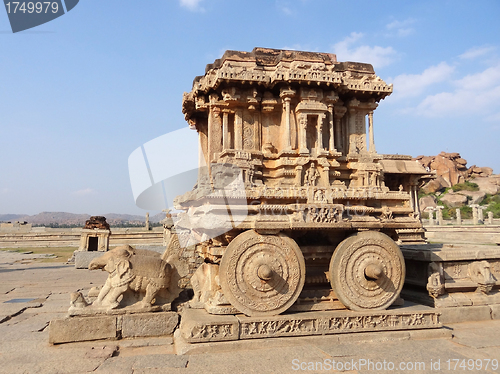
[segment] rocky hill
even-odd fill
[[[470,204],[487,205],[486,213],[491,210],[496,218],[500,218],[500,175],[494,175],[492,169],[488,167],[479,167],[475,165],[467,168],[467,161],[461,157],[459,153],[448,153],[442,152],[436,156],[419,156],[415,159],[420,162],[424,168],[435,173],[436,177],[421,188],[420,193],[420,208],[422,213],[428,207],[444,206],[443,214],[445,218],[453,218],[457,208],[461,209],[463,218],[469,218],[471,211]]]

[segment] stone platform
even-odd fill
[[[440,329],[442,325],[439,320],[440,313],[431,308],[415,307],[399,308],[390,310],[357,312],[351,311],[330,311],[293,313],[269,317],[250,317],[243,315],[211,315],[202,309],[187,309],[182,312],[180,326],[174,337],[176,344],[183,345],[187,343],[201,343],[283,337],[314,336],[367,332],[400,331],[431,329]]]
[[[405,287],[403,291],[403,297],[409,300],[438,308],[474,306],[495,305],[500,304],[500,251],[497,245],[449,244],[429,244],[425,245],[405,245],[401,247],[406,265],[406,274]]]

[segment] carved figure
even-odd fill
[[[315,163],[311,163],[311,164],[310,168],[306,171],[304,183],[305,186],[314,186],[316,185],[316,181],[319,177],[320,175],[318,171],[315,166]]]
[[[485,294],[489,293],[496,282],[496,280],[493,276],[491,272],[491,267],[489,262],[485,260],[473,262],[469,266],[469,273],[472,281],[476,282],[478,286],[477,292],[481,292]]]
[[[428,278],[428,282],[426,288],[429,293],[430,297],[436,298],[445,293],[445,288],[443,282],[442,284],[441,275],[438,267],[440,266],[433,262],[429,266],[429,273],[431,274]]]
[[[101,269],[108,272],[109,276],[99,294],[93,305],[107,309],[115,309],[121,304],[125,306],[138,298],[128,294],[146,293],[145,295],[134,304],[134,307],[145,308],[149,308],[157,301],[156,298],[160,291],[165,291],[169,286],[172,273],[172,266],[161,258],[160,254],[152,251],[135,249],[127,245],[118,247],[95,259],[89,265],[89,270]]]
[[[393,214],[389,207],[383,207],[382,210],[381,215],[381,219],[392,219]]]

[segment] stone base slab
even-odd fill
[[[49,343],[55,344],[106,339],[115,339],[131,337],[150,337],[170,335],[178,325],[179,315],[174,312],[160,312],[156,313],[145,313],[117,315],[80,316],[68,317],[61,319],[52,320],[49,325]]]
[[[424,339],[452,339],[453,330],[446,328],[397,331],[367,332],[361,332],[353,334],[324,335],[274,338],[242,340],[215,342],[196,343],[192,344],[187,342],[181,335],[181,331],[177,329],[174,334],[174,340],[175,354],[180,355],[188,354],[190,355],[224,353],[233,353],[239,351],[261,350],[264,344],[266,348],[278,352],[284,347],[296,346],[300,345],[304,346],[317,344],[323,341],[329,345],[334,344],[371,343],[379,342],[382,344],[392,341],[421,340]]]
[[[462,307],[488,305],[500,305],[500,291],[495,290],[487,294],[480,292],[453,292],[434,298],[427,293],[422,291],[408,290],[403,289],[402,295],[408,300],[437,308]]]
[[[409,310],[397,309],[393,310],[356,312],[352,311],[328,311],[297,313],[266,317],[248,317],[243,315],[229,316],[214,316],[201,309],[185,309],[182,314],[179,334],[186,342],[193,343],[280,337],[343,334],[355,332],[389,331],[437,328],[443,327],[439,320],[440,312],[426,308],[422,310]]]
[[[88,269],[90,262],[94,259],[103,255],[106,252],[98,251],[75,251],[74,254],[75,264],[75,268],[78,269]]]

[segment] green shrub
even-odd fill
[[[472,208],[468,206],[464,206],[460,208],[459,208],[461,212],[461,218],[464,219],[471,219],[473,215],[472,212]]]
[[[457,184],[452,187],[453,192],[462,191],[479,191],[479,186],[475,183],[467,181],[466,182]]]

